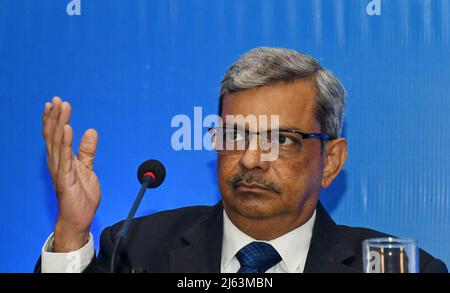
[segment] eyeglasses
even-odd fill
[[[220,154],[236,154],[249,149],[256,150],[256,145],[250,145],[253,135],[258,135],[259,139],[259,143],[261,151],[266,152],[277,148],[281,154],[296,154],[300,152],[302,145],[304,139],[311,139],[316,138],[324,141],[332,139],[329,135],[321,133],[305,133],[295,129],[273,129],[265,131],[257,131],[255,132],[236,127],[218,127],[208,129],[208,132],[211,134],[212,138],[213,149]]]

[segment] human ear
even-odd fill
[[[343,137],[338,139],[330,140],[328,141],[324,156],[324,164],[322,177],[321,184],[322,188],[326,188],[331,185],[331,184],[340,172],[344,165],[347,158],[347,142]]]

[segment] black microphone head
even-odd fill
[[[164,166],[160,161],[156,160],[148,160],[144,162],[139,166],[137,174],[139,182],[142,184],[144,180],[144,174],[148,172],[152,172],[155,177],[153,181],[148,185],[148,188],[155,188],[159,186],[163,183],[164,180],[166,175],[166,171]]]

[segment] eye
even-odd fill
[[[287,145],[295,143],[294,139],[287,136],[283,135],[280,134],[278,137],[278,143],[281,145]]]
[[[301,145],[302,139],[301,135],[297,134],[298,133],[282,132],[278,132],[276,133],[272,132],[274,142],[280,145],[281,146],[297,146]]]
[[[241,131],[237,129],[228,129],[224,132],[226,141],[240,141],[244,139],[245,137],[245,132]]]

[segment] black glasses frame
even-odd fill
[[[296,129],[287,129],[282,128],[278,129],[272,129],[264,131],[252,131],[244,130],[247,136],[248,135],[259,135],[260,133],[272,131],[285,132],[295,133],[301,135],[302,139],[306,139],[317,138],[323,141],[334,139],[327,134],[323,133],[307,133],[300,131]],[[217,130],[218,128],[229,129],[239,129],[236,127],[212,127],[207,130],[210,134],[213,130]]]

